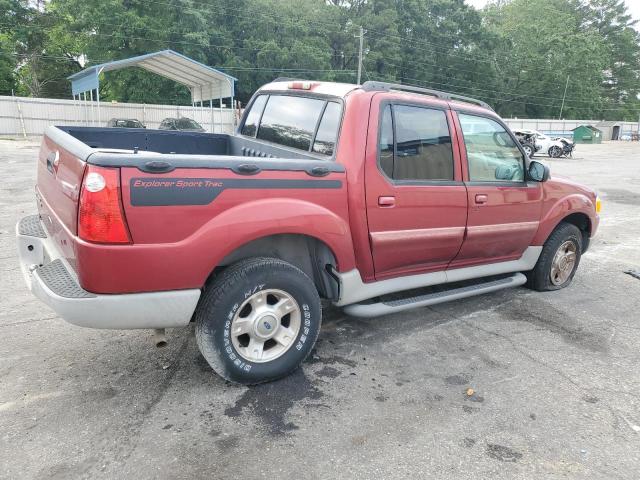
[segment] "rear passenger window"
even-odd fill
[[[310,150],[311,143],[319,117],[326,101],[314,98],[278,95],[272,95],[267,102],[257,134],[257,138],[286,146],[303,150]]]
[[[445,112],[440,110],[404,105],[385,106],[381,123],[380,154],[380,166],[387,176],[395,180],[449,181],[454,179],[454,169],[451,139]]]
[[[312,151],[326,155],[332,155],[333,153],[337,136],[341,110],[340,105],[336,102],[328,102],[319,125]]]
[[[259,122],[267,100],[269,96],[259,95],[253,103],[243,126],[241,133],[248,136],[255,137],[258,127]]]

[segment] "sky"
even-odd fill
[[[628,9],[632,15],[635,20],[640,20],[640,0],[625,0]],[[466,0],[466,3],[474,6],[480,8],[484,6],[489,0]]]

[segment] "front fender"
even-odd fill
[[[220,261],[240,247],[254,240],[272,235],[285,234],[300,234],[313,237],[325,243],[334,253],[340,271],[346,271],[355,268],[353,245],[349,225],[346,220],[328,209],[307,201],[288,198],[274,198],[257,200],[240,204],[218,215],[202,226],[196,234],[195,242],[204,246],[203,251],[207,251],[205,245],[215,245],[216,249],[208,249],[213,253],[206,261],[206,267],[203,271],[203,283]]]
[[[583,194],[577,193],[563,197],[551,203],[549,207],[544,209],[540,223],[531,245],[543,245],[552,232],[563,219],[572,214],[581,213],[585,215],[589,218],[590,226],[590,237],[594,234],[598,224],[598,220],[595,211],[595,205],[589,197]]]

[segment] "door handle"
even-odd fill
[[[380,207],[387,208],[391,208],[395,206],[395,197],[393,196],[380,196],[378,199],[378,204]]]
[[[478,204],[483,204],[487,203],[488,199],[488,196],[485,194],[476,194],[475,199],[475,203]]]

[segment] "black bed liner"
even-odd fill
[[[92,149],[85,159],[88,163],[101,166],[135,167],[148,173],[165,173],[178,168],[222,168],[231,169],[238,174],[252,175],[264,170],[304,171],[313,176],[323,176],[333,172],[345,172],[344,167],[330,158],[267,143],[235,135],[141,129],[129,129],[67,126],[56,127]]]

